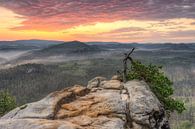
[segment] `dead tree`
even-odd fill
[[[124,66],[123,73],[123,82],[126,82],[127,80],[127,72],[128,68],[127,64],[128,60],[132,63],[133,63],[133,59],[132,59],[131,55],[135,49],[134,47],[131,51],[131,52],[123,54],[125,55],[125,58],[123,60],[123,68]]]

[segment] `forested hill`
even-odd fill
[[[52,54],[56,55],[63,54],[84,54],[96,52],[99,52],[104,49],[101,49],[98,47],[88,45],[82,42],[77,41],[73,41],[71,42],[67,42],[53,46],[51,46],[42,50],[39,51],[40,55],[42,53],[46,53],[52,55]]]

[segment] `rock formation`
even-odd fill
[[[110,80],[106,80],[106,78],[101,77],[97,77],[88,82],[88,86],[86,87],[78,85],[59,91],[49,94],[48,96],[37,102],[27,104],[22,106],[15,109],[3,116],[0,120],[0,129],[169,129],[169,126],[164,109],[159,101],[151,91],[146,83],[142,81],[135,80],[124,83],[122,82],[115,76]]]

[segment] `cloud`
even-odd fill
[[[173,31],[167,34],[170,36],[173,37],[194,37],[195,35],[195,30],[187,30],[185,31]]]
[[[7,8],[22,16],[27,19],[23,22],[23,26],[17,27],[12,29],[21,30],[44,30],[55,31],[60,29],[64,29],[86,24],[93,24],[99,22],[113,22],[119,20],[126,20],[130,19],[143,20],[163,20],[175,18],[195,18],[195,0],[0,0],[0,6]]]
[[[121,33],[132,32],[136,32],[145,31],[145,29],[144,28],[136,27],[124,27],[126,28],[122,28],[114,30],[110,32],[107,33],[113,33],[111,34],[117,33]]]
[[[128,39],[126,38],[130,39],[132,36],[135,40],[136,37],[139,38],[139,36],[145,34],[143,33],[147,32],[147,30],[143,28],[139,27],[125,27],[123,28],[117,29],[107,32],[99,33],[98,36],[102,38],[102,37],[106,38],[107,37],[112,37],[112,39],[123,39],[121,38]]]

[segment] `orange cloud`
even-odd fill
[[[0,39],[10,40],[15,39],[33,39],[37,38],[42,39],[65,40],[75,40],[92,41],[97,40],[105,41],[146,42],[184,41],[188,42],[189,41],[193,42],[195,39],[192,35],[195,29],[195,14],[194,16],[195,1],[183,1],[161,0],[156,1],[154,0],[144,0],[140,1],[136,0],[124,0],[126,1],[118,0],[87,0],[83,1],[73,0],[31,0],[0,0]]]

